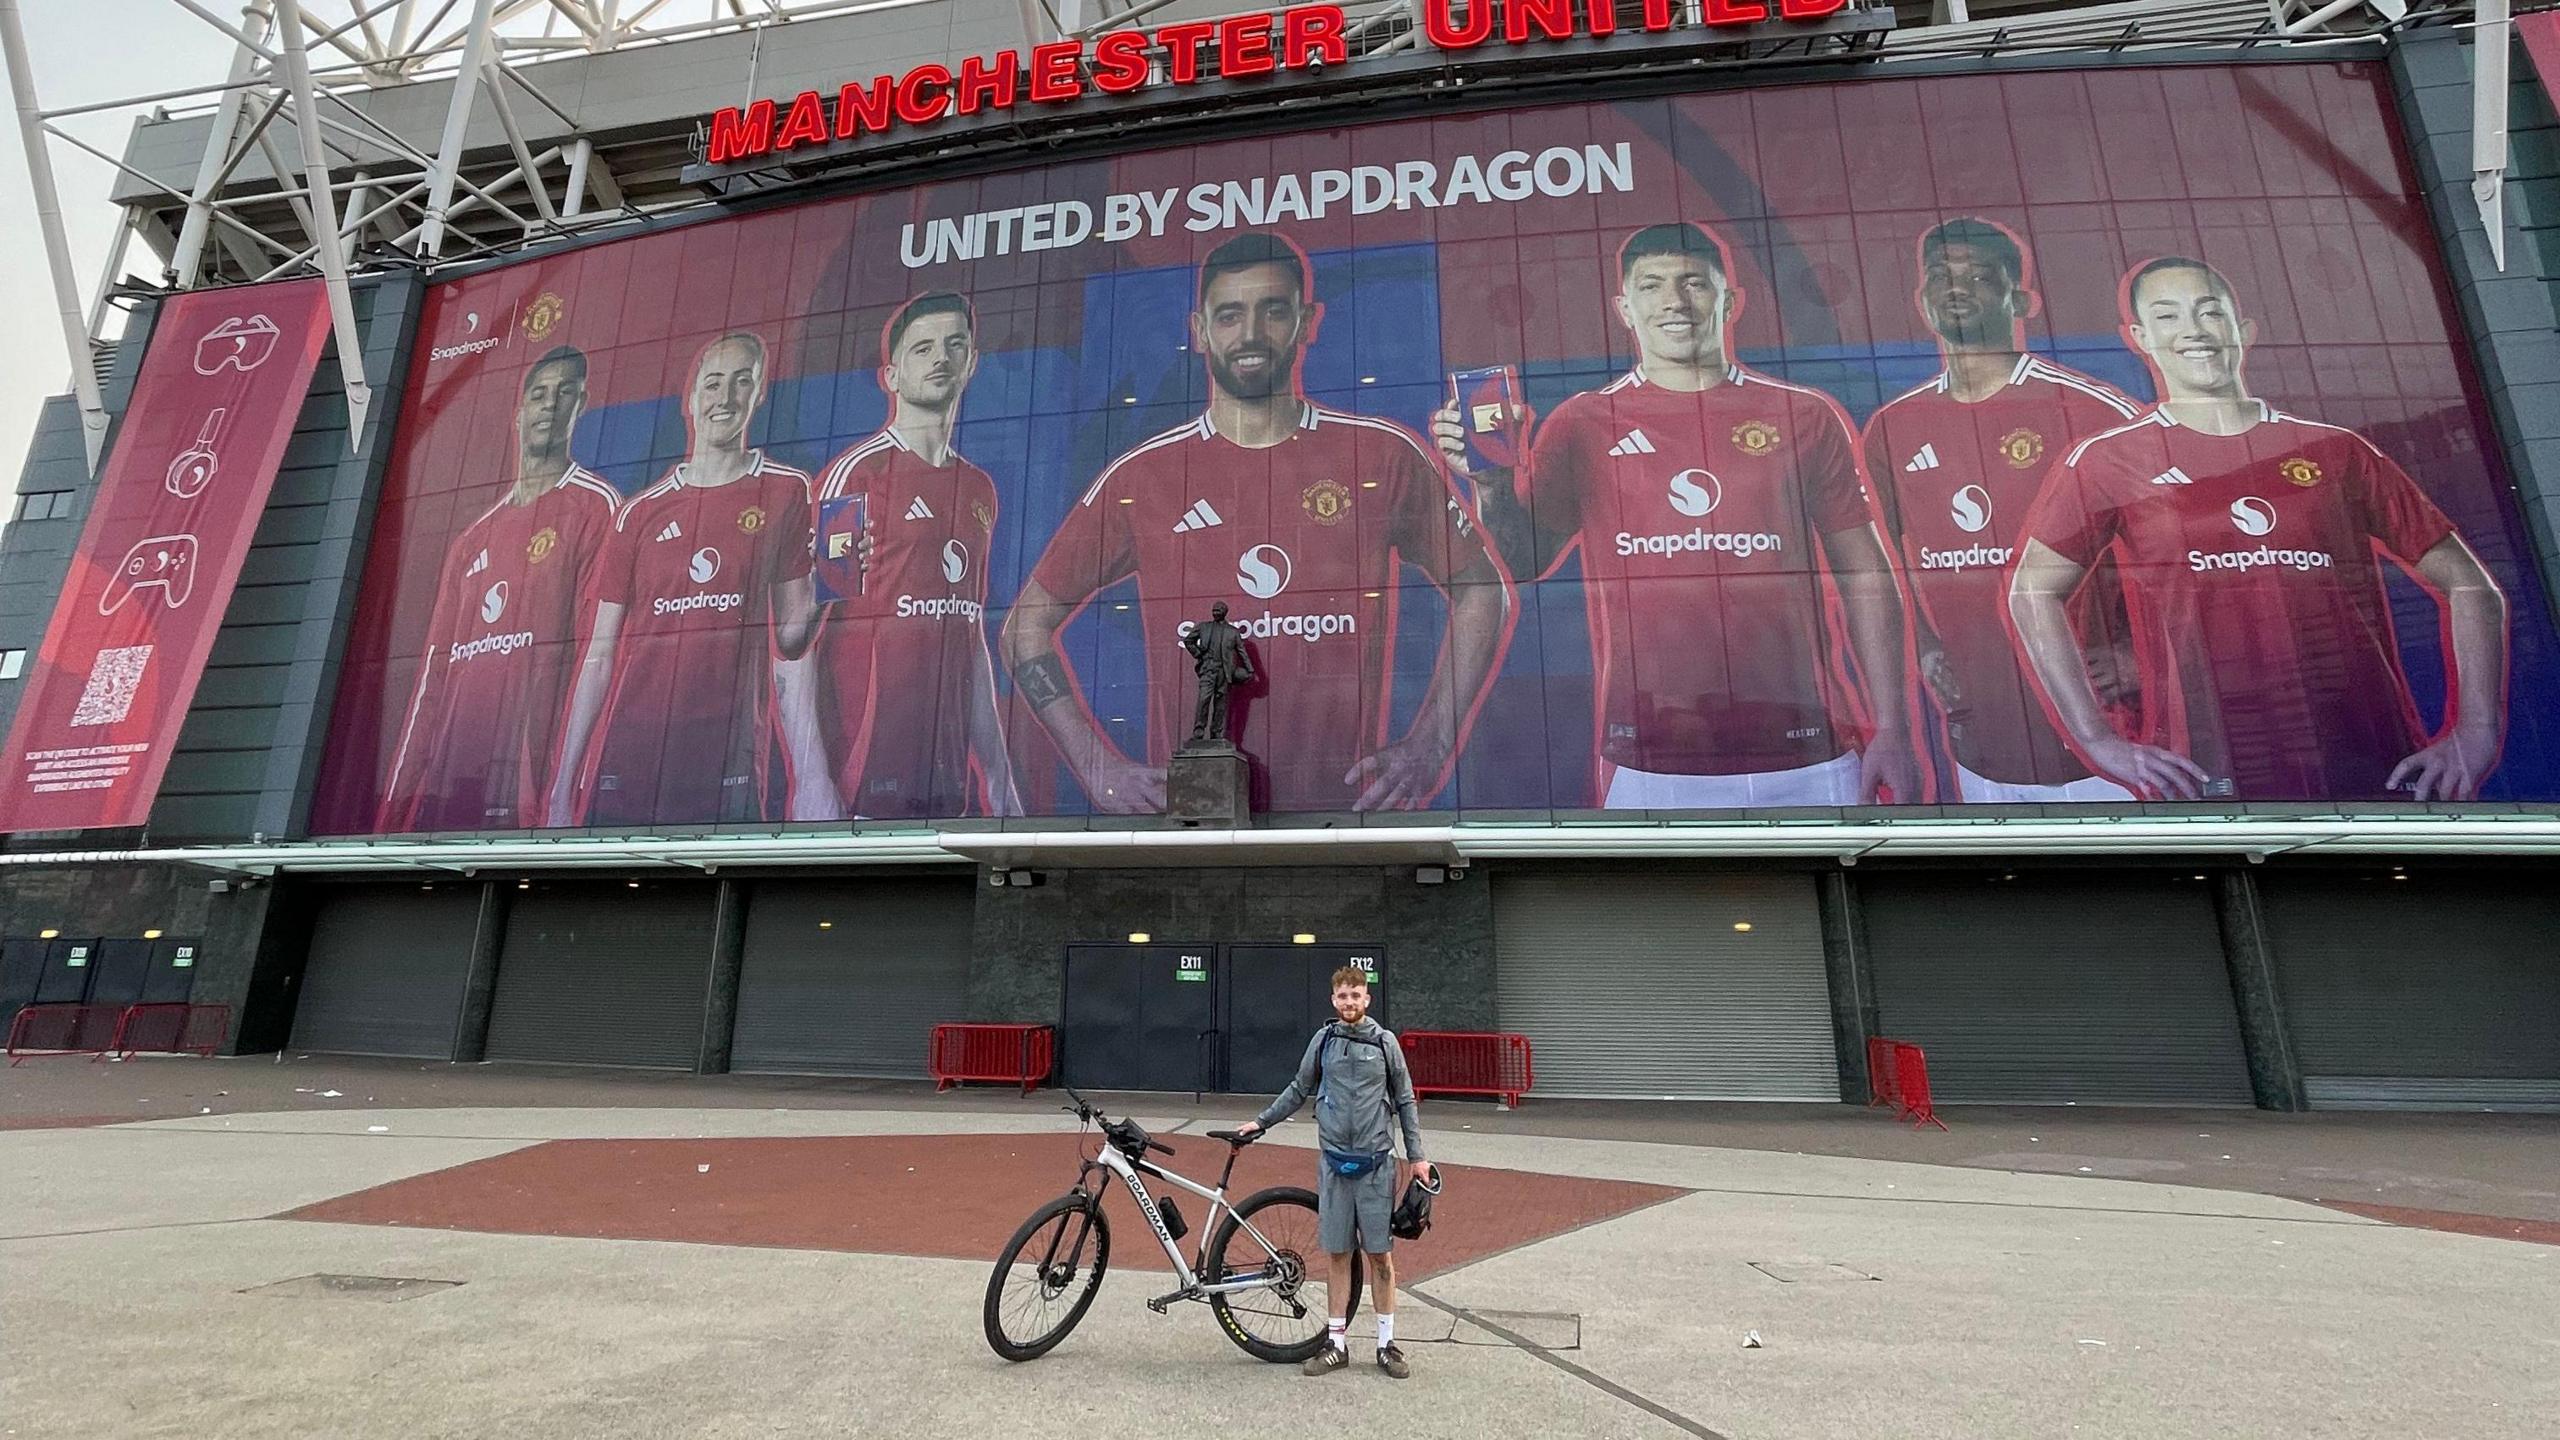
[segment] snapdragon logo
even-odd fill
[[[2244,496],[2233,501],[2228,509],[2229,518],[2236,529],[2250,537],[2261,537],[2271,533],[2276,524],[2276,514],[2269,502],[2255,496]]]
[[[974,625],[983,622],[983,608],[980,602],[962,597],[924,597],[902,594],[895,600],[896,614],[899,618],[943,619],[958,618]]]
[[[1968,533],[1980,533],[1989,525],[1992,513],[1991,497],[1981,485],[1969,484],[1954,492],[1950,504],[1951,519],[1956,526]]]
[[[1962,571],[1967,569],[2006,566],[2015,552],[2011,547],[1976,545],[1959,549],[1934,549],[1924,546],[1920,550],[1921,568],[1928,570]]]
[[[495,335],[436,347],[430,351],[430,360],[440,362],[481,354],[498,347],[501,339]]]
[[[2334,568],[2334,558],[2329,552],[2265,546],[2247,550],[2212,552],[2191,549],[2187,558],[2192,573],[2224,571],[2245,572],[2262,568],[2275,568],[2303,573]]]
[[[717,548],[705,547],[696,552],[689,560],[688,571],[689,578],[696,584],[707,584],[717,576],[722,560]]]
[[[1700,518],[1712,512],[1721,501],[1720,483],[1712,473],[1702,469],[1688,469],[1671,476],[1668,490],[1670,503],[1677,512],[1690,518]]]
[[[968,553],[966,547],[957,538],[946,541],[941,550],[941,571],[947,583],[957,584],[968,574]]]
[[[1254,639],[1293,638],[1312,643],[1331,637],[1357,635],[1357,617],[1349,613],[1280,614],[1267,611],[1257,617],[1231,617],[1229,621],[1248,637]],[[1186,636],[1196,627],[1194,622],[1185,620],[1177,628],[1177,636]]]
[[[530,646],[536,637],[529,630],[510,633],[484,636],[471,641],[454,643],[449,648],[449,664],[459,664],[488,655],[505,655]]]
[[[1616,553],[1622,558],[1638,555],[1668,556],[1685,553],[1722,554],[1744,557],[1783,550],[1783,537],[1774,533],[1709,531],[1698,527],[1685,533],[1641,535],[1621,531],[1615,538]]]
[[[1277,596],[1287,588],[1294,572],[1288,553],[1276,545],[1258,544],[1243,552],[1239,559],[1236,574],[1237,582],[1244,591],[1255,598],[1268,600]]]
[[[485,593],[480,608],[480,616],[484,624],[495,624],[501,619],[506,609],[508,594],[506,582],[502,579],[492,584]]]

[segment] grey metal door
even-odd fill
[[[492,1059],[689,1069],[699,1060],[713,945],[715,890],[711,884],[648,884],[636,889],[614,883],[545,883],[518,894],[511,908],[494,991],[487,1054]]]
[[[2378,867],[2364,874],[2261,874],[2258,885],[2297,1066],[2314,1105],[2560,1104],[2560,902],[2547,877],[2478,876]]]
[[[1331,1003],[1331,975],[1343,965],[1358,965],[1373,976],[1371,1016],[1381,1024],[1392,1026],[1385,1007],[1392,979],[1381,963],[1381,946],[1262,944],[1223,947],[1220,1027],[1225,1071],[1223,1088],[1240,1094],[1274,1095],[1291,1081],[1315,1030],[1337,1018]]]
[[[411,884],[332,887],[318,894],[306,966],[295,1013],[291,1043],[297,1050],[451,1059],[481,898],[478,884],[448,884],[425,888]],[[160,984],[171,990],[194,969],[168,966]],[[171,946],[167,960],[179,958]]]
[[[926,1073],[928,1038],[933,1025],[964,1020],[974,892],[968,878],[945,880],[756,882],[749,903],[731,1065],[737,1071],[919,1077]]]
[[[1180,1091],[1216,1089],[1220,1083],[1217,1059],[1217,946],[1097,943],[1069,945],[1063,1002],[1060,1063],[1068,1084],[1082,1089]]]
[[[87,999],[99,945],[95,937],[77,940],[56,939],[48,943],[34,999],[39,1004],[82,1003]]]
[[[2252,1094],[2210,884],[2174,871],[2107,875],[2065,871],[1862,874],[1857,879],[1883,1035],[1922,1046],[1938,1101],[2252,1104]]]
[[[1838,1073],[1818,915],[1811,880],[1799,875],[1662,874],[1497,874],[1494,878],[1498,1024],[1530,1039],[1538,1094],[1560,1096],[1838,1100]]]

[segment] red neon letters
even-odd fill
[[[1175,23],[1152,31],[1114,30],[1090,42],[1067,40],[1036,46],[1025,56],[1011,51],[963,60],[957,69],[934,63],[841,86],[830,110],[825,94],[811,89],[785,102],[766,99],[720,110],[709,119],[705,160],[716,166],[933,123],[945,117],[1070,102],[1093,92],[1116,96],[1135,92],[1151,83],[1151,64],[1161,62],[1166,83],[1183,86],[1344,64],[1350,58],[1344,11],[1337,5],[1317,4],[1214,21]],[[1611,0],[1510,0],[1498,28],[1492,0],[1422,0],[1425,35],[1441,50],[1468,50],[1492,41],[1515,45],[1613,35],[1620,27]],[[1710,27],[1821,19],[1842,9],[1847,0],[1703,0],[1703,19]],[[1640,30],[1657,33],[1675,28],[1673,0],[1642,0]]]

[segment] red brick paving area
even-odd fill
[[[1075,1136],[1027,1134],[744,1139],[555,1141],[306,1206],[277,1218],[540,1235],[854,1251],[992,1261],[1024,1217],[1074,1181],[1079,1150]],[[1674,1187],[1451,1165],[1433,1229],[1423,1241],[1399,1245],[1399,1276],[1413,1280],[1690,1193]],[[1305,1150],[1258,1146],[1244,1152],[1228,1192],[1238,1198],[1274,1183],[1313,1187],[1314,1156]],[[1168,1269],[1123,1189],[1112,1196],[1114,1265]],[[1207,1185],[1216,1181],[1225,1146],[1175,1134],[1172,1167]],[[1176,1200],[1193,1229],[1182,1247],[1195,1256],[1204,1204],[1184,1194]]]
[[[2481,1237],[2509,1239],[2548,1245],[2560,1245],[2560,1222],[2343,1201],[2325,1201],[2326,1207],[2395,1225]]]

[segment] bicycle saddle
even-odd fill
[[[1212,1130],[1202,1132],[1206,1138],[1227,1143],[1236,1146],[1249,1145],[1268,1132],[1258,1131],[1251,1135],[1244,1135],[1236,1130]]]

